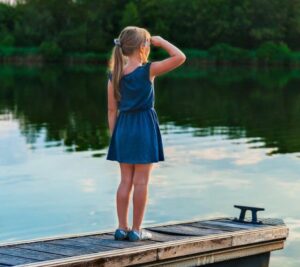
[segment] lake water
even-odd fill
[[[155,106],[159,119],[166,160],[155,164],[149,184],[149,198],[143,224],[144,228],[152,224],[219,216],[237,216],[240,212],[232,206],[236,204],[264,207],[265,211],[259,213],[260,216],[282,218],[291,230],[284,250],[274,251],[271,255],[270,267],[300,267],[300,70],[253,70],[244,68],[216,69],[195,69],[183,67],[155,79]],[[120,174],[118,163],[105,160],[109,139],[106,106],[106,82],[105,67],[93,66],[66,68],[51,66],[41,68],[0,66],[0,73],[0,243],[60,235],[114,229],[117,225],[117,217],[115,209],[115,196]],[[132,223],[132,206],[130,206],[129,223]]]

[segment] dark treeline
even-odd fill
[[[278,44],[285,49],[300,50],[300,0],[292,0],[286,1],[276,0],[144,0],[22,0],[18,0],[15,6],[0,3],[0,47],[37,48],[46,55],[53,56],[69,52],[84,52],[105,53],[113,46],[113,40],[124,26],[135,25],[147,28],[152,35],[160,35],[182,48],[206,50],[219,44],[225,43],[233,47],[253,50],[266,43]]]

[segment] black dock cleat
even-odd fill
[[[265,210],[264,208],[255,207],[245,206],[238,205],[234,205],[235,208],[239,208],[241,210],[239,218],[234,218],[233,221],[241,222],[246,223],[258,224],[262,224],[262,221],[258,221],[257,218],[257,212]],[[247,210],[251,211],[252,213],[252,221],[245,221],[245,215]]]

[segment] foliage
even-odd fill
[[[259,61],[263,61],[265,63],[269,63],[273,61],[278,61],[285,62],[290,58],[291,52],[289,48],[284,42],[276,43],[272,41],[269,41],[264,43],[256,50],[256,55]]]
[[[224,43],[219,43],[221,44],[217,44],[212,47],[208,49],[208,51],[212,58],[214,59],[218,62],[227,61],[236,62],[240,62],[243,60],[249,60],[251,57],[250,51],[249,51],[245,49],[234,47],[228,44]]]
[[[190,49],[191,56],[204,59],[212,56],[216,61],[226,60],[233,61],[251,61],[257,55],[260,62],[267,63],[273,61],[284,62],[288,59],[295,61],[300,57],[291,55],[290,50],[300,50],[300,0],[285,1],[275,0],[192,0],[185,1],[179,0],[62,0],[18,0],[16,6],[0,3],[0,46],[37,47],[42,47],[43,53],[55,55],[61,49],[63,54],[79,52],[104,53],[111,50],[114,38],[118,36],[123,27],[130,25],[134,25],[147,28],[152,35],[160,35],[181,48]],[[253,53],[257,50],[257,54]]]
[[[14,47],[0,46],[0,56],[21,56],[32,55],[36,55],[39,53],[39,49],[35,47],[24,47],[18,48],[20,47]]]
[[[40,51],[43,56],[48,60],[55,60],[59,59],[59,58],[62,54],[62,49],[54,42],[48,42],[44,41],[40,46]]]

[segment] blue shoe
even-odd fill
[[[126,229],[117,228],[114,234],[115,241],[116,240],[124,240],[128,238],[128,234],[129,230],[124,230]]]
[[[139,230],[141,231],[132,230],[128,231],[128,240],[130,241],[134,241],[147,240],[152,238],[152,234],[144,229]]]

